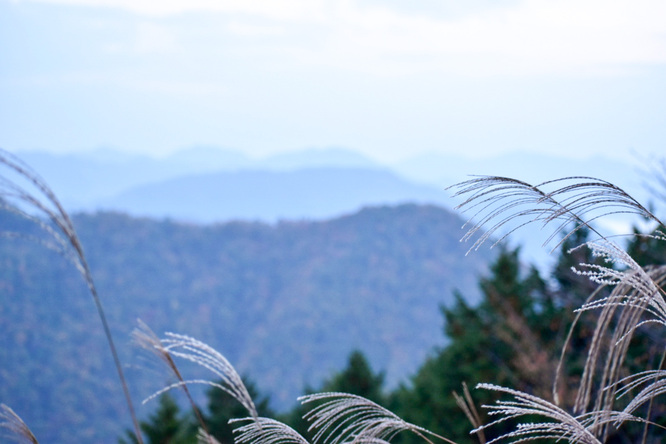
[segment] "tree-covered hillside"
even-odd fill
[[[219,349],[242,372],[250,375],[278,409],[290,407],[306,385],[317,385],[342,367],[351,349],[363,350],[374,367],[385,371],[390,386],[417,370],[431,348],[442,341],[440,304],[450,301],[455,287],[467,295],[477,295],[476,282],[489,260],[486,252],[465,256],[467,246],[459,243],[461,218],[434,206],[406,205],[367,209],[355,214],[324,222],[285,222],[274,225],[240,222],[201,226],[134,218],[112,213],[76,216],[74,220],[121,353],[135,399],[140,400],[169,381],[156,367],[143,361],[130,343],[130,333],[139,317],[159,333],[166,330],[189,334]],[[78,273],[63,257],[28,239],[36,226],[4,214],[1,229],[21,232],[23,236],[0,243],[0,298],[0,401],[8,404],[27,421],[42,443],[111,441],[129,420],[94,306]],[[139,408],[139,414],[145,417],[152,407]]]

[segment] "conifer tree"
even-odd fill
[[[346,368],[334,375],[324,383],[320,391],[325,392],[341,392],[353,394],[361,396],[371,400],[379,404],[385,403],[385,397],[383,392],[384,378],[384,372],[374,373],[365,355],[359,350],[355,350],[349,355]]]
[[[551,382],[555,372],[559,348],[554,344],[559,325],[553,325],[554,313],[559,310],[555,301],[555,295],[548,287],[537,269],[531,265],[526,271],[520,260],[519,249],[502,249],[491,267],[489,276],[481,279],[482,300],[475,306],[468,304],[462,295],[456,293],[454,305],[441,308],[445,321],[444,331],[449,343],[426,361],[413,378],[410,386],[404,386],[396,393],[396,408],[402,417],[460,442],[469,440],[470,423],[465,420],[452,394],[460,391],[463,381],[471,387],[480,382],[491,380],[498,384],[516,387],[529,392],[549,395]],[[477,404],[492,402],[491,393],[475,393]]]
[[[197,442],[196,437],[196,427],[191,420],[181,413],[180,408],[171,395],[165,393],[160,396],[158,406],[155,412],[145,421],[140,421],[140,427],[144,437],[143,443],[147,444],[194,444]],[[118,440],[122,444],[135,443],[139,442],[133,432],[129,431],[126,434],[129,441],[122,439]]]

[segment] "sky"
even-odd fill
[[[0,147],[10,150],[83,151],[106,147],[158,156],[196,145],[223,147],[258,156],[307,148],[345,147],[382,161],[397,161],[421,153],[461,154],[475,159],[510,152],[530,151],[579,158],[597,155],[620,157],[666,152],[666,3],[661,0],[525,0],[151,0],[0,0]]]

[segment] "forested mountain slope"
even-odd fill
[[[417,369],[434,345],[442,342],[440,305],[450,300],[454,287],[473,299],[478,276],[488,263],[488,252],[464,256],[468,245],[459,243],[461,218],[435,206],[402,205],[366,209],[352,215],[321,222],[283,222],[273,225],[241,222],[202,226],[133,218],[115,213],[77,215],[75,220],[137,401],[170,381],[130,343],[130,333],[139,317],[159,333],[168,330],[191,335],[222,351],[239,370],[251,376],[279,409],[291,406],[306,384],[316,384],[344,365],[348,353],[356,347],[366,353],[375,368],[386,370],[389,383],[395,383]],[[12,406],[30,425],[42,442],[112,442],[130,422],[95,308],[75,267],[41,245],[22,238],[0,242],[0,401]],[[0,222],[1,230],[20,231],[28,238],[35,226],[4,213]],[[141,416],[152,410],[151,406],[138,408]]]

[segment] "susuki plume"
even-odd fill
[[[79,238],[69,215],[47,183],[34,171],[17,157],[6,151],[0,149],[0,164],[9,171],[0,175],[0,208],[12,212],[33,222],[46,233],[46,238],[39,239],[42,243],[59,251],[67,258],[74,263],[87,285],[96,307],[114,362],[136,434],[140,443],[142,442],[138,422],[126,380],[101,300],[99,296]]]
[[[188,336],[167,332],[164,339],[159,339],[144,325],[135,331],[135,337],[141,346],[157,354],[175,374],[179,381],[155,393],[145,400],[145,402],[169,390],[179,387],[185,387],[189,384],[203,384],[219,388],[233,397],[244,407],[253,418],[257,418],[258,414],[252,399],[240,376],[224,356],[211,347],[204,343]],[[214,382],[207,380],[184,380],[176,366],[173,357],[192,362],[209,370],[220,379],[221,383]]]
[[[317,430],[313,438],[316,444],[342,444],[350,441],[354,443],[363,442],[390,441],[398,432],[409,431],[431,443],[427,435],[438,438],[446,442],[453,443],[448,439],[413,424],[406,422],[390,411],[363,397],[345,393],[328,392],[330,393],[320,393],[304,396],[299,398],[302,404],[323,401],[323,403],[315,407],[304,415],[304,418],[312,422],[308,430]]]
[[[184,387],[191,383],[204,384],[219,388],[233,397],[244,406],[251,416],[246,418],[231,418],[230,423],[247,423],[234,430],[236,444],[308,444],[307,440],[290,427],[280,422],[269,418],[259,417],[253,401],[240,376],[223,355],[204,343],[188,336],[167,332],[164,339],[160,339],[144,324],[140,322],[140,327],[134,333],[135,340],[143,347],[157,354],[178,377],[179,382],[168,386],[150,396],[145,402],[173,388]],[[351,439],[354,443],[385,444],[398,433],[402,431],[410,431],[432,444],[428,436],[435,437],[451,444],[455,443],[428,430],[406,422],[390,411],[363,397],[345,393],[319,393],[298,398],[304,404],[325,401],[305,414],[303,418],[313,421],[309,430],[318,429],[313,440],[322,444],[341,444]],[[213,372],[223,382],[217,383],[206,380],[183,380],[172,357],[181,358],[199,365]],[[198,436],[199,442],[213,444],[217,441],[204,429],[200,429]]]
[[[623,412],[594,412],[574,417],[561,408],[541,398],[519,391],[504,387],[488,384],[479,384],[477,388],[500,392],[513,396],[513,401],[498,401],[493,405],[484,405],[489,411],[489,415],[501,415],[500,418],[472,431],[473,434],[481,429],[486,429],[510,419],[514,419],[527,416],[539,416],[544,418],[548,421],[520,423],[514,430],[501,435],[488,442],[490,444],[504,440],[515,442],[550,439],[582,444],[602,444],[600,440],[594,434],[591,426],[598,426],[601,421],[616,423],[628,420],[632,420],[642,422],[642,420]]]
[[[281,422],[273,419],[262,417],[256,418],[240,418],[232,419],[228,422],[233,423],[247,422],[248,423],[233,430],[236,436],[233,441],[237,444],[310,444],[307,440],[292,428]]]
[[[209,436],[206,424],[187,386],[187,382],[183,378],[178,367],[172,357],[171,353],[167,350],[162,341],[143,321],[138,320],[138,326],[132,333],[134,341],[141,347],[153,353],[163,361],[179,382],[167,388],[167,390],[176,386],[180,387],[184,392],[202,429],[202,436],[208,436],[208,444],[214,444],[213,438]],[[166,390],[161,390],[143,402],[145,402],[164,392]]]
[[[588,264],[581,264],[577,272],[588,277],[599,284],[614,287],[609,296],[590,300],[581,307],[579,311],[599,310],[599,315],[584,369],[575,406],[576,411],[585,411],[590,401],[596,375],[599,386],[608,388],[599,392],[593,410],[610,410],[615,398],[622,366],[628,352],[631,340],[637,328],[648,323],[654,323],[666,326],[666,303],[662,286],[666,276],[666,267],[660,266],[645,268],[641,267],[625,252],[615,244],[605,241],[587,243],[589,248],[598,255],[603,257],[609,262],[619,265],[621,269]],[[597,363],[605,356],[605,362],[599,375]],[[604,338],[608,338],[608,347],[603,349]]]
[[[520,227],[533,223],[539,223],[544,227],[554,221],[560,221],[556,228],[543,244],[548,243],[565,227],[573,223],[577,226],[560,242],[562,242],[579,227],[585,226],[603,238],[589,223],[606,215],[625,213],[636,214],[655,221],[663,225],[656,216],[622,189],[609,182],[594,178],[582,176],[574,176],[549,181],[536,185],[510,178],[495,176],[481,176],[449,187],[457,190],[455,196],[467,195],[467,199],[455,208],[465,210],[476,210],[468,223],[473,219],[478,219],[462,238],[466,241],[471,239],[484,228],[485,230],[474,243],[470,250],[476,249],[491,238],[502,228],[512,227],[494,243],[500,242]]]
[[[0,427],[8,430],[12,434],[8,437],[18,442],[22,442],[34,444],[38,444],[38,441],[28,426],[24,422],[11,408],[4,404],[0,404]]]

